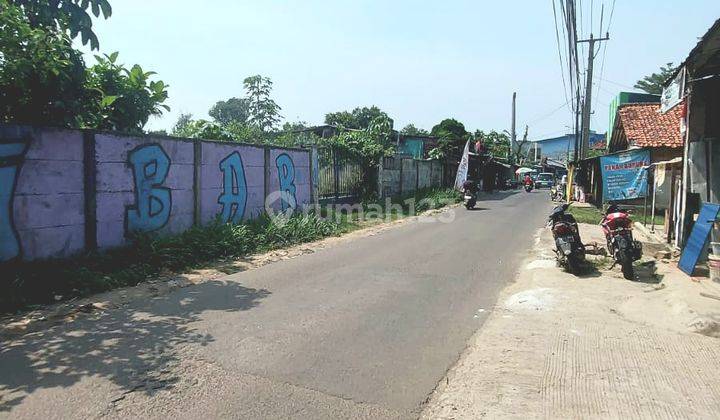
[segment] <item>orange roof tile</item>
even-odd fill
[[[660,104],[654,103],[628,103],[620,106],[618,110],[618,116],[620,120],[620,126],[624,131],[629,144],[640,147],[670,147],[674,148],[683,146],[683,140],[680,129],[683,105],[679,104],[664,114],[660,113]]]

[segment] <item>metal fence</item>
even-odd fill
[[[366,179],[363,167],[352,157],[335,148],[320,148],[318,151],[318,162],[319,166],[318,179],[318,196],[320,200],[329,201],[347,201],[357,199],[363,190],[363,183]]]

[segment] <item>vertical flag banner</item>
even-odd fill
[[[457,190],[462,190],[463,184],[467,179],[469,162],[469,148],[470,142],[469,139],[466,143],[458,169],[454,185]]]
[[[632,150],[614,155],[604,156],[600,157],[602,173],[603,191],[603,202],[632,199],[645,197],[647,190],[647,170],[642,168],[650,165],[650,151],[646,149],[641,150]]]

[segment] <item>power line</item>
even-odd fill
[[[555,28],[557,48],[560,64],[562,81],[564,90],[563,91],[567,105],[568,99],[568,94],[566,82],[564,74],[563,65],[563,61],[561,52],[559,31],[558,30],[557,16],[556,11],[555,0],[550,0],[552,1],[554,21],[555,21]]]
[[[553,115],[558,111],[563,108],[570,103],[570,102],[569,98],[566,102],[562,104],[548,113],[539,117],[538,117],[527,123],[527,125],[531,125],[538,122],[542,121],[547,118],[548,118]]]

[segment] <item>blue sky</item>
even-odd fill
[[[567,107],[557,110],[565,101],[555,37],[551,0],[496,1],[322,0],[271,1],[112,0],[113,15],[108,21],[94,21],[102,53],[120,52],[120,61],[158,72],[158,77],[169,84],[171,112],[150,122],[147,129],[170,128],[181,112],[207,118],[207,110],[218,100],[243,95],[242,81],[247,75],[262,74],[274,81],[274,96],[287,120],[321,124],[326,113],[361,106],[377,105],[393,117],[397,129],[409,123],[428,129],[444,118],[453,117],[464,123],[467,129],[509,129],[512,91],[518,91],[518,127],[530,124],[530,139],[562,135],[573,118]],[[592,128],[603,133],[607,128],[608,105],[614,94],[632,86],[636,80],[669,61],[680,62],[720,14],[720,3],[716,0],[616,0],[602,77],[599,81],[603,52],[597,55],[594,100]],[[596,36],[598,31],[600,5],[605,1],[605,28],[613,0],[593,0]],[[589,33],[590,0],[582,0],[584,36]],[[89,53],[87,63],[95,62]]]

